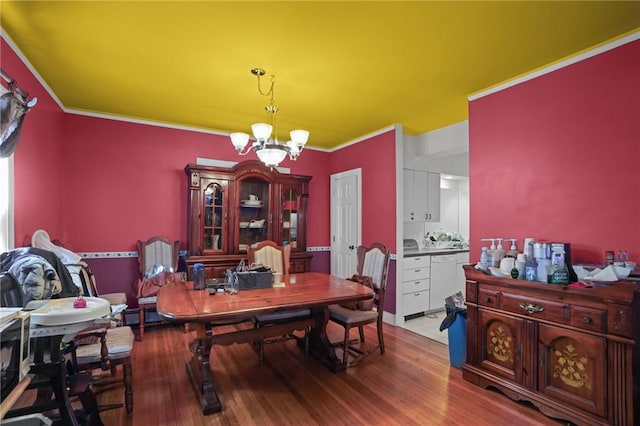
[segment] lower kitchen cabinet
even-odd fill
[[[420,256],[404,258],[402,276],[402,307],[403,315],[407,316],[428,311],[430,306],[430,256]]]
[[[464,293],[464,285],[465,279],[464,275],[463,264],[467,264],[469,260],[469,252],[460,252],[447,254],[429,254],[404,257],[402,264],[402,315],[407,316],[416,314],[441,311],[445,310],[445,299],[459,291]]]
[[[640,285],[632,281],[620,281],[613,285],[590,288],[578,288],[488,276],[469,265],[465,266],[467,311],[467,360],[462,367],[463,378],[479,386],[496,388],[514,400],[528,400],[548,416],[580,424],[640,425],[640,351],[638,347],[640,329],[637,325],[640,317]]]

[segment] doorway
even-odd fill
[[[362,170],[358,168],[331,175],[330,189],[331,193],[331,269],[331,274],[337,276],[345,278],[349,277],[356,273],[357,264],[356,247],[361,244],[362,204],[361,196]]]

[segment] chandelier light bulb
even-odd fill
[[[267,144],[264,148],[256,151],[258,158],[267,166],[272,167],[276,167],[279,163],[283,161],[287,154],[285,147],[280,145],[274,144]]]
[[[247,144],[249,140],[250,136],[246,133],[238,132],[237,132],[229,134],[233,145],[238,152],[242,151],[242,150]]]
[[[294,130],[290,132],[291,140],[293,142],[301,146],[305,145],[307,143],[309,136],[309,132],[305,130]]]
[[[267,141],[271,135],[273,129],[271,125],[264,123],[256,123],[252,125],[252,131],[256,139],[264,141]]]

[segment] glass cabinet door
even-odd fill
[[[283,210],[283,221],[282,225],[283,233],[283,243],[286,242],[291,245],[292,249],[297,248],[298,231],[299,195],[295,189],[291,188],[286,188],[284,191],[283,203],[284,201]]]
[[[202,231],[203,238],[202,247],[205,252],[218,251],[222,251],[226,243],[223,223],[224,215],[224,193],[221,187],[218,183],[211,183],[203,190],[204,200],[204,210],[203,233]]]
[[[239,198],[240,202],[238,220],[238,252],[245,252],[249,246],[258,242],[270,239],[270,206],[271,186],[269,182],[257,177],[249,177],[239,181]]]

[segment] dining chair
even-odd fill
[[[178,267],[179,251],[180,241],[172,241],[162,236],[154,236],[145,241],[138,240],[137,245],[140,279],[151,278],[158,271],[176,272]],[[157,301],[157,295],[147,296],[143,296],[139,294],[137,299],[139,310],[139,338],[141,342],[144,334],[146,315],[146,310],[151,308],[155,309]]]
[[[110,387],[122,383],[124,390],[124,404],[99,405],[99,411],[125,406],[128,416],[133,414],[133,396],[132,383],[133,379],[131,357],[135,336],[130,326],[113,327],[107,324],[103,327],[85,330],[77,334],[74,339],[74,347],[72,353],[73,366],[76,371],[90,371],[92,376],[91,385],[95,392],[103,391],[103,386]],[[97,369],[109,372],[101,376],[97,376],[92,373]],[[122,368],[122,374],[117,374],[117,368],[120,364]]]
[[[353,366],[366,356],[379,349],[381,354],[385,352],[383,336],[383,308],[388,275],[388,270],[390,250],[380,243],[372,243],[369,247],[360,245],[357,249],[357,275],[371,277],[373,283],[374,299],[372,309],[361,310],[357,308],[353,309],[338,305],[329,305],[330,320],[344,327],[344,340],[333,345],[343,347],[343,363],[349,366]],[[376,322],[378,338],[378,344],[365,350],[362,344],[365,342],[363,326]],[[359,346],[355,346],[358,340],[350,341],[350,329],[357,327],[359,332]],[[347,364],[349,352],[355,353],[355,358]]]
[[[249,264],[261,264],[270,268],[275,273],[280,273],[284,275],[289,275],[291,246],[287,245],[283,246],[279,246],[276,242],[269,240],[258,242],[255,246],[250,246],[247,250]]]
[[[105,320],[103,324],[79,332],[73,339],[73,349],[71,355],[75,371],[88,371],[91,375],[91,385],[94,390],[102,390],[104,386],[122,383],[124,388],[125,404],[99,405],[100,411],[125,405],[128,414],[132,415],[133,407],[132,376],[131,354],[133,349],[134,334],[130,326],[124,325],[124,309],[126,309],[126,295],[122,293],[98,294],[95,276],[86,263],[82,262],[76,265],[66,265],[74,267],[78,266],[77,271],[70,270],[73,279],[79,281],[82,295],[104,298],[110,302],[113,317]],[[110,373],[96,378],[92,371],[99,368]],[[122,365],[122,376],[117,375],[117,365]]]
[[[265,240],[247,248],[249,265],[260,264],[271,269],[275,273],[279,273],[285,276],[289,275],[291,245],[280,246],[272,240]],[[271,325],[280,324],[306,317],[311,315],[310,309],[300,309],[295,310],[259,315],[255,319],[255,328],[266,327]],[[258,351],[259,361],[262,363],[264,359],[264,344],[277,343],[293,339],[297,340],[301,338],[292,333],[284,336],[272,339],[264,339],[255,343]],[[306,353],[308,353],[308,339],[309,327],[304,330],[304,340]]]

